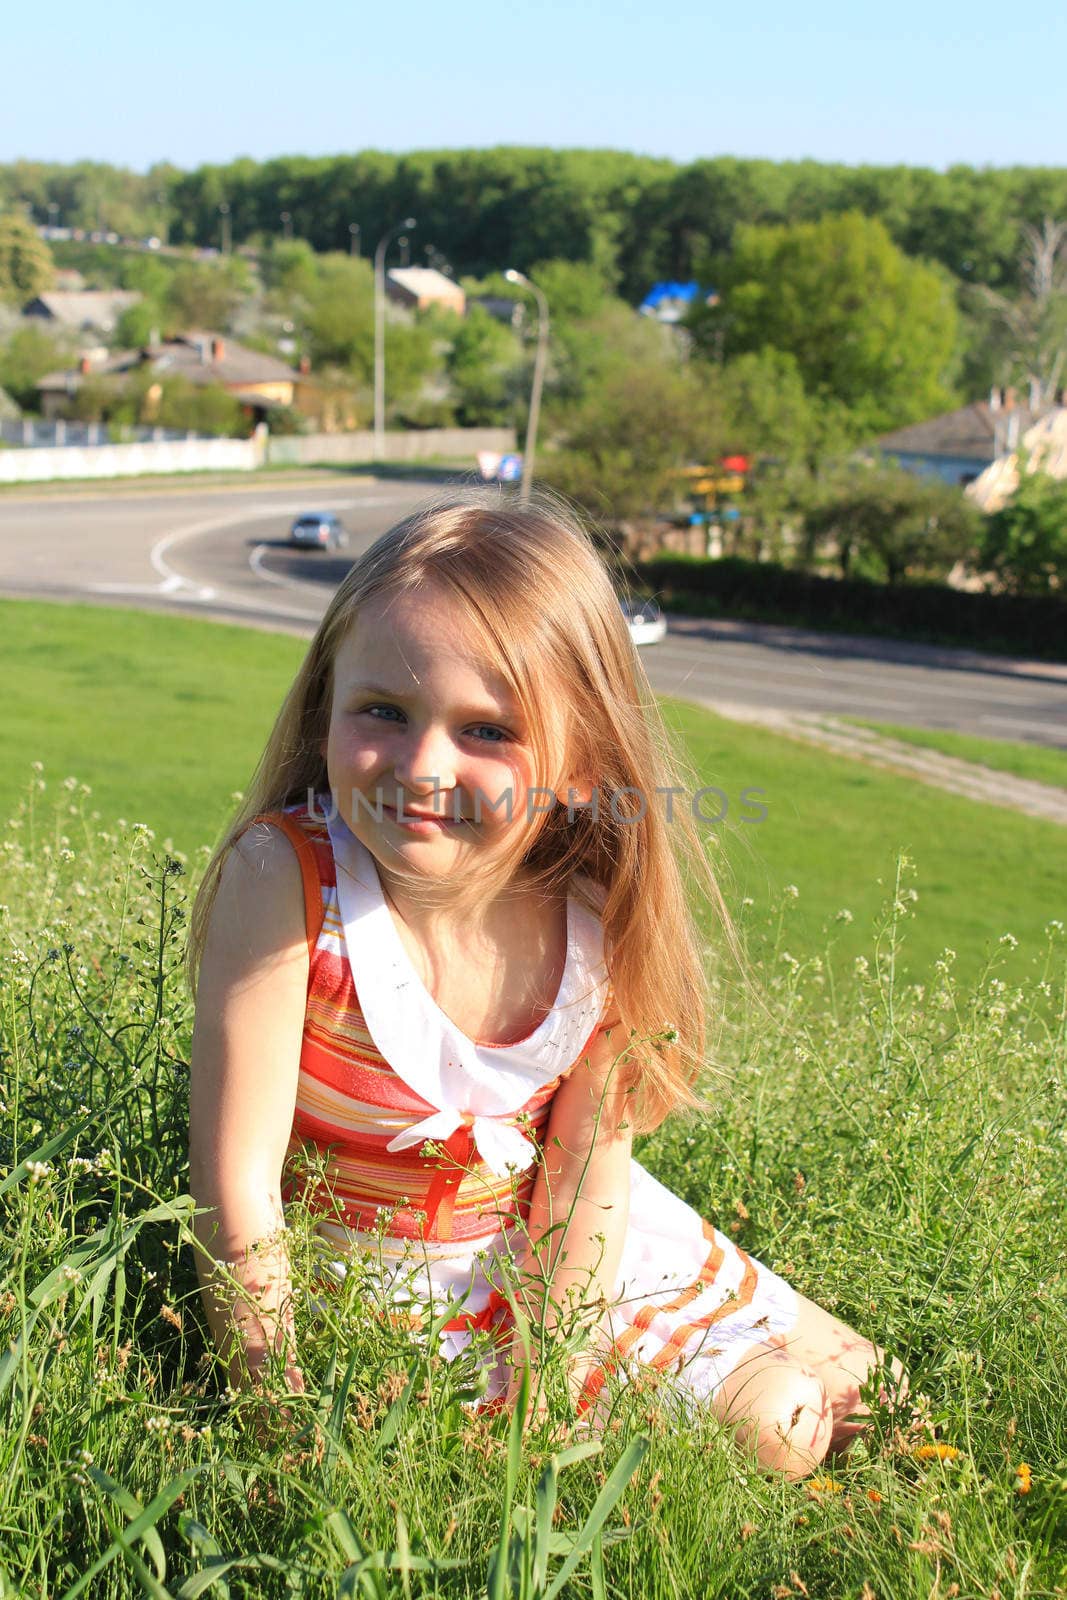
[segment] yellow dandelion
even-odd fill
[[[930,1460],[935,1459],[952,1461],[960,1458],[961,1452],[957,1447],[941,1442],[918,1445],[912,1453],[918,1460]]]
[[[1023,1461],[1015,1468],[1016,1478],[1015,1491],[1020,1494],[1028,1494],[1032,1487],[1032,1474],[1030,1465]]]
[[[806,1485],[809,1495],[816,1497],[821,1494],[838,1494],[843,1492],[844,1485],[829,1476],[813,1477]]]

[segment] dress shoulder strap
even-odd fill
[[[305,806],[295,810],[262,813],[251,821],[268,822],[281,830],[293,845],[300,866],[304,897],[305,923],[309,957],[313,961],[324,919],[323,876],[316,847],[325,831],[317,819],[309,815]]]

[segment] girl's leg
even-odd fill
[[[886,1357],[881,1349],[810,1300],[800,1295],[796,1325],[789,1334],[776,1336],[769,1343],[790,1361],[803,1366],[815,1374],[825,1390],[832,1413],[832,1429],[829,1447],[830,1453],[841,1453],[865,1427],[862,1417],[870,1414],[860,1398],[860,1386],[866,1383],[874,1369],[885,1366]],[[892,1376],[893,1399],[903,1399],[907,1391],[907,1378],[901,1363],[894,1358],[888,1363]],[[847,1420],[858,1413],[859,1420]]]
[[[834,1427],[834,1418],[827,1391],[814,1370],[770,1343],[756,1347],[743,1358],[713,1395],[712,1410],[719,1421],[734,1427],[741,1447],[754,1452],[762,1469],[780,1471],[791,1479],[803,1478],[815,1470],[829,1449]]]

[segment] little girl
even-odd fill
[[[339,1275],[350,1251],[383,1261],[383,1284],[417,1329],[423,1307],[462,1306],[440,1332],[441,1354],[452,1358],[482,1328],[496,1339],[484,1405],[514,1405],[524,1352],[514,1308],[568,1349],[584,1333],[567,1378],[578,1413],[596,1406],[607,1379],[645,1369],[673,1375],[688,1404],[706,1403],[764,1466],[800,1477],[864,1425],[860,1386],[886,1362],[882,1353],[739,1248],[630,1158],[633,1132],[654,1128],[671,1109],[700,1103],[691,1087],[705,1060],[705,988],[701,944],[685,898],[683,865],[716,906],[727,940],[733,932],[694,824],[685,785],[607,572],[588,533],[550,500],[520,509],[503,499],[473,496],[416,513],[383,535],[352,567],[331,601],[269,739],[244,803],[209,865],[192,913],[188,974],[197,1000],[192,1055],[190,1153],[201,1286],[213,1336],[236,1388],[280,1358],[291,1391],[304,1390],[295,1346],[283,1205],[298,1193],[290,1157],[324,1154],[326,1177],[304,1194]]]

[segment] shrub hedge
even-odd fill
[[[711,559],[671,553],[632,564],[629,574],[633,587],[655,595],[665,609],[698,615],[780,623],[833,631],[861,633],[1067,662],[1067,599],[964,592],[943,584],[911,582],[889,585],[865,579],[827,577],[773,563],[730,557]]]

